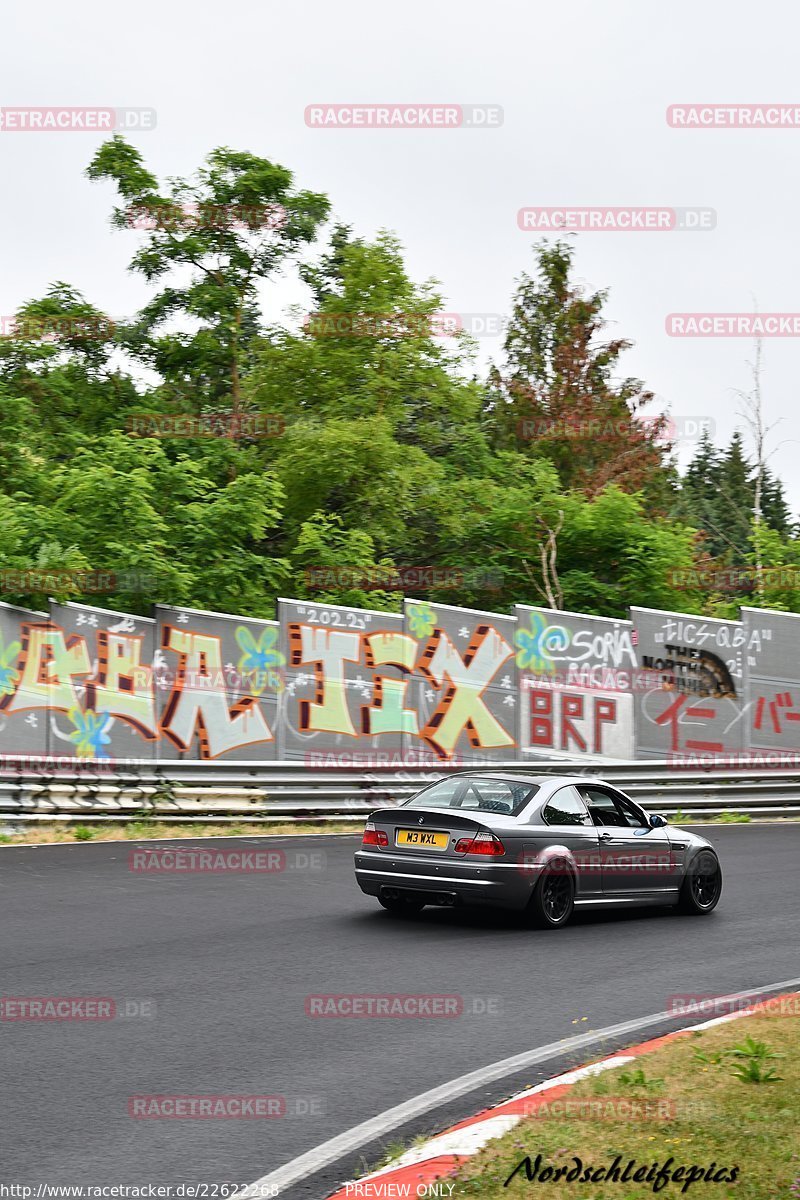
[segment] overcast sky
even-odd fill
[[[328,193],[336,216],[367,238],[383,227],[398,232],[414,279],[438,278],[448,312],[507,314],[514,279],[531,264],[535,235],[518,229],[517,212],[526,206],[703,206],[716,210],[716,228],[709,232],[587,232],[577,236],[577,272],[590,286],[609,288],[613,332],[636,342],[625,360],[626,372],[640,376],[676,417],[711,418],[719,441],[727,441],[737,423],[735,389],[748,386],[749,339],[668,338],[664,319],[669,312],[747,312],[756,296],[761,312],[799,312],[797,219],[800,128],[678,130],[667,125],[667,106],[682,103],[800,103],[797,57],[800,16],[792,4],[712,0],[657,4],[650,0],[576,0],[559,3],[406,0],[396,6],[358,0],[211,4],[207,1],[123,4],[39,2],[14,8],[0,45],[2,106],[137,106],[157,109],[157,128],[131,137],[157,175],[190,173],[210,148],[223,144],[269,157],[293,170],[297,185]],[[109,228],[113,187],[88,182],[82,173],[102,138],[97,132],[0,132],[3,181],[1,316],[58,280],[68,281],[111,316],[129,315],[149,295],[145,285],[125,270],[139,234]],[[503,107],[503,126],[490,129],[314,129],[304,123],[308,104],[350,102],[489,104]],[[771,443],[785,442],[773,459],[796,510],[800,508],[800,418],[796,337],[765,341],[764,396],[769,420],[783,419]],[[302,291],[283,284],[271,293],[271,314],[303,299]],[[479,347],[483,359],[499,356],[499,339],[485,338]]]

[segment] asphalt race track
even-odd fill
[[[225,840],[193,846],[284,850],[291,867],[276,874],[162,874],[131,872],[127,862],[132,843],[0,848],[0,994],[7,997],[88,996],[155,1002],[155,1016],[84,1022],[0,1021],[3,1180],[67,1184],[250,1182],[351,1126],[458,1075],[541,1044],[664,1010],[675,993],[725,994],[798,976],[800,823],[712,828],[710,835],[720,851],[726,880],[720,908],[709,918],[680,917],[667,912],[584,915],[559,932],[527,932],[505,917],[429,909],[413,922],[398,922],[359,892],[352,875],[353,837]],[[283,1094],[291,1107],[313,1111],[269,1120],[136,1120],[127,1114],[131,1094]],[[305,1014],[304,998],[311,993],[441,993],[465,997],[465,1014],[453,1019],[313,1019]],[[462,1100],[446,1117],[464,1115],[510,1089],[502,1085]],[[297,1190],[296,1195],[322,1196],[344,1172],[344,1165]],[[442,1112],[421,1123],[426,1130],[443,1124]]]

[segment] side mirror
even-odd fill
[[[649,820],[651,828],[660,828],[665,827],[668,823],[667,818],[660,814],[651,814]]]

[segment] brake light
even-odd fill
[[[458,840],[455,847],[455,852],[464,854],[488,856],[501,856],[505,854],[505,848],[501,840],[489,832],[480,832],[473,838],[463,838]]]
[[[387,847],[389,844],[388,836],[384,831],[376,829],[375,825],[371,822],[367,822],[365,826],[362,842],[362,846],[370,846]]]

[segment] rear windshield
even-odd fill
[[[493,812],[516,816],[539,791],[539,785],[521,781],[516,782],[478,776],[474,777],[460,777],[443,780],[429,787],[406,803],[408,807],[429,807],[457,809],[463,811]]]

